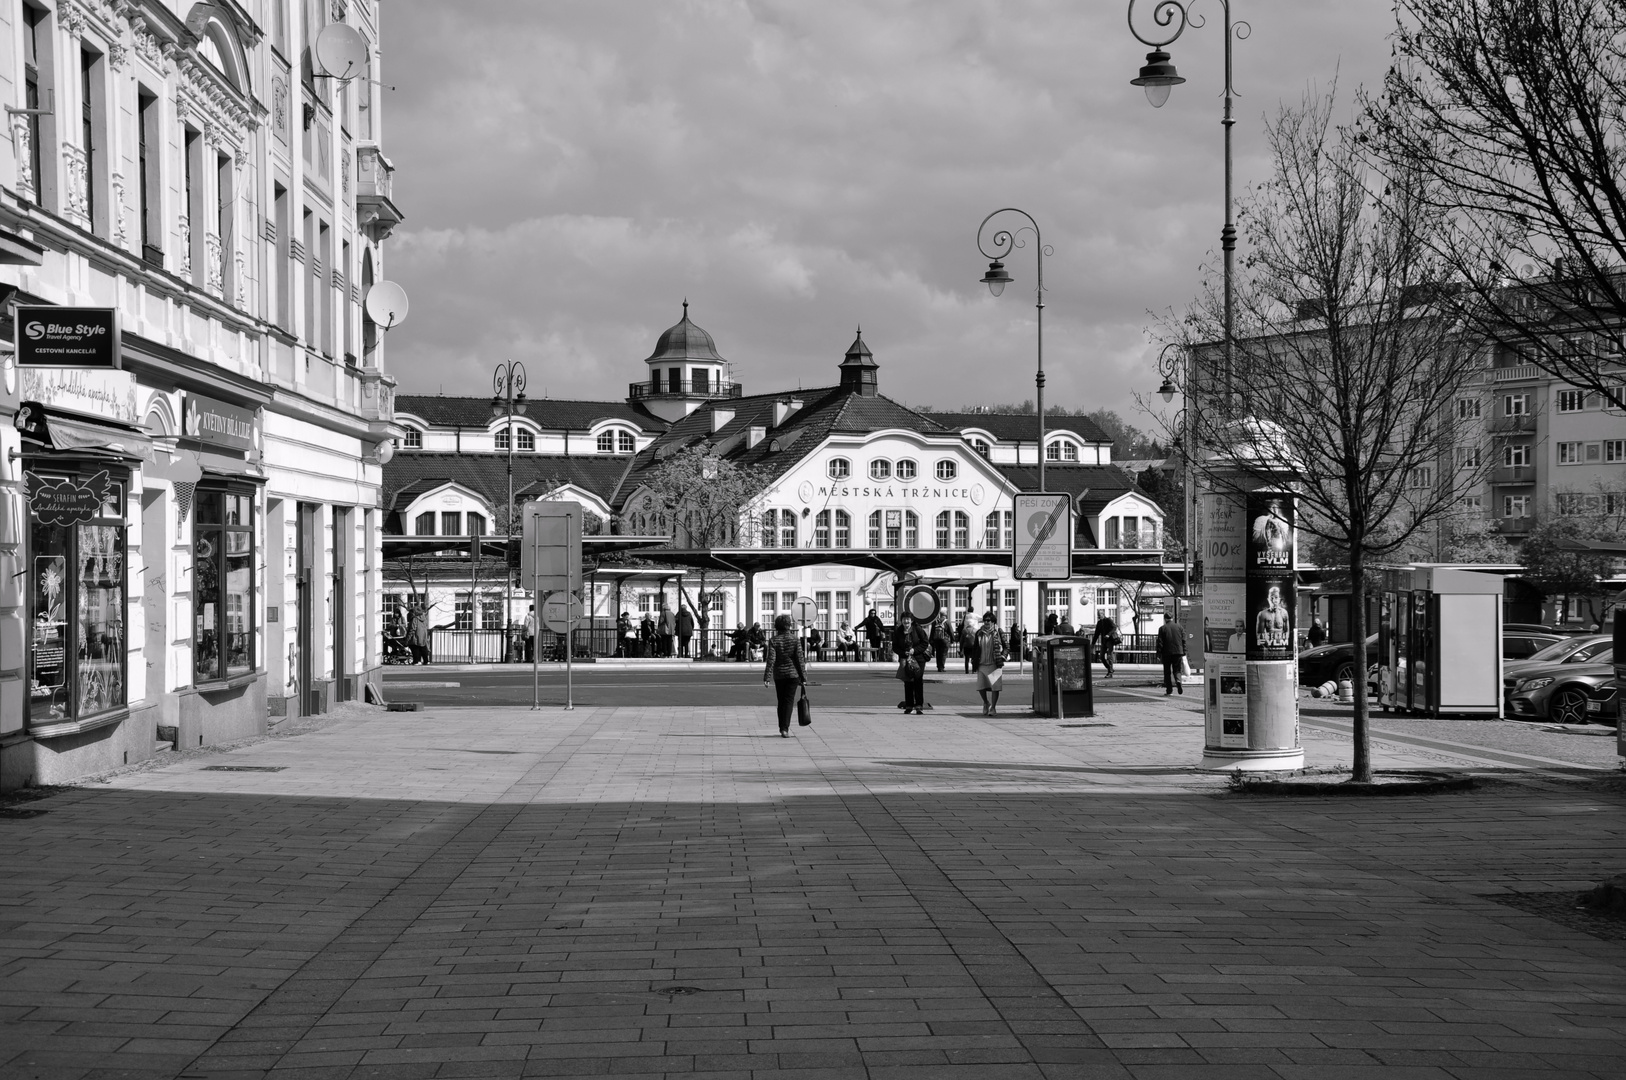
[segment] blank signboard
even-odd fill
[[[1501,714],[1500,615],[1501,596],[1496,594],[1438,594],[1439,712],[1468,712]]]

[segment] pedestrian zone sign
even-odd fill
[[[1072,578],[1072,538],[1074,533],[1071,498],[1065,493],[1017,494],[1014,499],[1013,576],[1019,580],[1063,581]]]

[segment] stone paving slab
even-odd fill
[[[1082,728],[1021,716],[827,709],[792,741],[776,737],[768,708],[650,708],[363,713],[313,732],[124,775],[31,804],[47,813],[0,824],[0,1077],[224,1078],[545,1076],[916,1077],[1616,1077],[1626,1070],[1626,948],[1496,901],[1504,893],[1573,890],[1620,871],[1626,795],[1568,781],[1604,773],[1555,738],[1492,758],[1446,735],[1425,744],[1376,741],[1380,767],[1457,768],[1514,779],[1470,792],[1380,799],[1249,800],[1224,793],[1225,779],[1193,770],[1202,738],[1192,703],[1148,699],[1104,708]],[[1347,737],[1305,727],[1312,764],[1347,760]],[[280,768],[275,772],[208,771],[210,763]]]

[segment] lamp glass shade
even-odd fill
[[[505,410],[501,397],[493,397],[491,404],[491,409],[493,417],[499,417],[503,415]]]
[[[988,270],[981,281],[987,285],[992,295],[996,297],[1001,295],[1005,286],[1013,280],[1004,267],[1002,261],[996,259],[989,264]]]
[[[528,404],[525,394],[522,392],[515,398],[514,407],[516,412],[523,415],[527,412]]]
[[[1166,403],[1172,402],[1173,397],[1178,393],[1177,388],[1173,385],[1171,380],[1165,379],[1159,389],[1158,393]]]
[[[998,281],[988,281],[987,283],[990,293],[995,297],[999,297],[1004,292],[1005,283]]]
[[[1161,108],[1167,101],[1170,95],[1172,87],[1170,84],[1145,84],[1144,89],[1145,96],[1153,108]]]

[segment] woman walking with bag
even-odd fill
[[[905,714],[924,715],[924,681],[925,665],[932,651],[930,639],[925,629],[916,624],[911,616],[904,614],[901,619],[893,639],[893,651],[900,661],[897,676],[904,684],[905,696],[903,707]]]
[[[1002,671],[1005,660],[1005,639],[997,624],[994,612],[988,611],[976,635],[976,646],[978,658],[977,677],[977,687],[984,704],[984,715],[994,715],[997,711],[997,704],[1002,685]]]
[[[798,689],[805,687],[805,669],[801,646],[794,633],[794,621],[789,614],[781,614],[775,620],[773,637],[768,640],[765,647],[764,686],[772,681],[776,691],[778,724],[781,737],[788,738],[792,714],[795,710]]]

